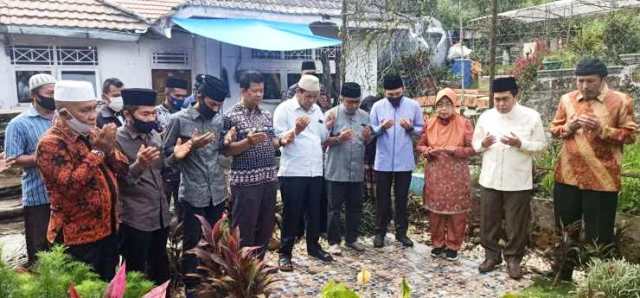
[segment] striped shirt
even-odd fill
[[[605,85],[597,99],[589,100],[584,99],[578,90],[562,96],[554,119],[551,123],[550,128],[552,135],[563,140],[563,144],[555,170],[555,181],[565,184],[572,185],[584,190],[615,192],[620,191],[621,179],[621,165],[623,145],[634,142],[634,133],[638,126],[635,121],[632,100],[628,95],[608,89]],[[572,134],[569,130],[568,125],[569,121],[581,115],[589,115],[598,119],[602,128],[599,132],[581,128]]]
[[[32,105],[30,108],[14,118],[10,121],[6,129],[5,136],[5,150],[7,158],[34,154],[38,143],[41,137],[51,126],[52,122],[38,113]],[[35,166],[33,167],[25,168],[22,177],[22,202],[23,206],[37,206],[49,203],[47,192],[43,179]]]

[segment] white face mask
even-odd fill
[[[124,103],[123,102],[123,98],[121,97],[112,97],[110,102],[108,105],[113,111],[118,112],[122,111]]]
[[[83,123],[73,116],[69,111],[65,109],[60,109],[57,113],[56,117],[60,117],[59,114],[60,113],[66,111],[68,115],[69,115],[73,118],[66,120],[67,125],[76,133],[82,136],[88,136],[91,131],[96,128],[94,126]]]

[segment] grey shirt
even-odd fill
[[[197,208],[202,208],[212,205],[217,206],[225,201],[225,174],[218,160],[222,155],[223,146],[222,142],[223,136],[223,113],[218,113],[211,119],[207,119],[201,116],[194,106],[190,107],[173,114],[163,135],[165,155],[170,156],[179,137],[184,142],[190,139],[194,132],[200,133],[214,132],[216,140],[202,148],[194,149],[182,160],[176,162],[181,173],[179,191],[179,200],[187,203]]]
[[[366,143],[362,136],[363,130],[368,126],[370,122],[368,114],[363,109],[358,109],[355,114],[350,115],[345,112],[345,108],[340,104],[326,112],[325,119],[329,114],[334,113],[336,118],[334,126],[330,132],[331,136],[337,136],[344,129],[352,129],[354,134],[351,140],[343,143],[334,144],[328,148],[325,163],[325,179],[336,182],[362,182],[364,179],[364,155]]]
[[[157,161],[150,167],[144,170],[136,161],[138,149],[144,144],[148,147],[162,148],[161,136],[153,130],[150,134],[138,133],[125,126],[118,128],[116,143],[121,152],[125,154],[130,162],[129,173],[125,179],[120,181],[119,195],[120,218],[122,222],[138,230],[150,232],[167,227],[170,219],[168,202],[165,195],[163,181],[161,173],[165,162],[165,157]]]

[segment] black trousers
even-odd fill
[[[231,186],[231,194],[233,203],[231,215],[232,225],[234,227],[238,226],[240,231],[240,243],[242,247],[248,247],[257,246],[261,247],[259,254],[260,259],[264,258],[269,242],[272,237],[275,221],[275,210],[277,187],[276,181],[264,184],[247,186]]]
[[[323,182],[323,177],[280,177],[280,187],[283,204],[283,222],[281,230],[281,242],[280,255],[291,257],[292,250],[295,243],[295,239],[298,234],[300,226],[300,220],[304,215],[306,222],[306,243],[308,252],[316,252],[320,247],[318,242],[321,219],[321,193]]]
[[[164,228],[149,232],[136,229],[126,224],[122,223],[120,226],[121,252],[126,262],[128,271],[136,271],[145,273],[147,277],[157,285],[161,284],[170,279],[168,254],[166,249],[168,233],[168,228]]]
[[[327,231],[329,244],[339,244],[343,235],[341,217],[341,212],[344,205],[346,210],[345,217],[346,224],[345,242],[352,243],[357,240],[359,232],[358,233],[361,218],[362,204],[362,182],[339,182],[327,181],[326,185],[328,196],[328,226]]]
[[[28,260],[28,267],[34,264],[37,259],[37,253],[39,252],[48,250],[49,246],[47,238],[47,232],[50,215],[50,204],[42,204],[44,205],[32,206],[27,206],[23,207],[23,212],[25,231],[25,236]]]
[[[194,207],[187,202],[181,202],[184,214],[183,229],[183,256],[182,265],[186,292],[193,292],[197,287],[197,280],[185,276],[190,273],[195,273],[199,262],[198,258],[192,254],[186,252],[193,248],[194,248],[201,239],[202,233],[200,221],[194,215],[200,215],[207,219],[212,226],[221,218],[224,211],[225,206],[224,202],[214,206],[212,205],[202,208]]]
[[[618,192],[608,192],[587,190],[583,190],[571,185],[556,183],[554,187],[554,208],[556,220],[558,227],[567,226],[577,221],[583,220],[584,224],[586,239],[589,243],[609,244],[614,242],[614,230],[618,196]]]
[[[328,200],[327,181],[323,179],[323,184],[320,199],[320,214],[319,234],[327,233],[328,215]],[[304,216],[302,216],[300,220],[300,228],[299,226],[297,237],[304,237],[305,225],[306,225]]]
[[[183,222],[183,212],[182,208],[181,203],[178,198],[178,195],[180,180],[179,178],[176,180],[165,180],[165,194],[169,204],[167,205],[170,206],[173,199],[174,209],[175,215],[177,216],[178,222]]]
[[[408,193],[411,180],[411,172],[386,172],[376,171],[376,234],[382,235],[386,234],[388,225],[392,217],[391,200],[391,189],[393,184],[394,200],[394,214],[395,232],[396,236],[406,236],[408,225],[408,215],[407,211]]]
[[[100,277],[103,280],[109,282],[115,275],[115,270],[118,264],[118,237],[114,234],[110,235],[97,241],[91,243],[76,245],[70,245],[67,250],[67,253],[77,260],[89,264]]]

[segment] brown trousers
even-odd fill
[[[465,233],[467,224],[467,213],[451,214],[440,214],[432,212],[429,213],[431,238],[433,247],[444,247],[456,251],[460,250],[465,237]]]
[[[49,249],[49,244],[47,238],[47,231],[50,215],[50,204],[42,204],[44,205],[32,206],[27,206],[23,207],[23,211],[25,230],[25,236],[28,260],[27,266],[31,266],[36,262],[37,258],[36,254],[41,251],[45,251]]]
[[[480,233],[481,243],[485,250],[485,258],[492,259],[501,262],[503,255],[506,260],[514,259],[519,262],[524,256],[529,237],[529,226],[531,215],[530,203],[532,196],[532,190],[518,191],[500,191],[492,189],[483,188],[480,207]],[[500,237],[504,235],[505,246],[503,248],[499,244]]]

